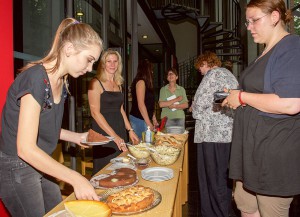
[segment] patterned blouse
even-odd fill
[[[214,97],[213,96],[214,92],[219,91],[223,91],[224,88],[231,89],[237,89],[238,85],[238,82],[234,75],[227,69],[218,67],[210,70],[204,76],[198,88],[194,97],[194,102],[192,106],[193,118],[196,119],[195,130],[194,142],[197,143],[207,142],[226,143],[231,142],[232,137],[233,115],[233,110],[225,107],[214,105],[213,101]]]

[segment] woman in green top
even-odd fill
[[[176,84],[176,82],[178,78],[178,73],[176,69],[174,68],[170,68],[167,72],[167,80],[170,83],[160,89],[159,104],[160,108],[162,108],[161,117],[161,118],[166,117],[168,118],[166,123],[166,127],[169,126],[185,126],[185,116],[184,109],[188,108],[188,101],[186,96],[186,92],[184,88]]]

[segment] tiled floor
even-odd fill
[[[200,210],[200,204],[198,184],[197,176],[196,147],[193,142],[193,133],[194,132],[190,131],[189,142],[189,190],[188,194],[189,196],[188,201],[183,207],[183,212],[182,216],[185,217],[201,217]],[[292,204],[290,209],[290,213],[289,217],[300,217],[300,196],[297,196],[294,200]],[[234,201],[232,203],[232,209],[230,215],[230,217],[240,217],[239,211],[236,208]],[[78,157],[76,163],[77,161],[77,171],[81,172],[80,158]],[[65,163],[68,167],[69,165],[69,156],[65,154]],[[90,177],[91,173],[91,169],[87,169],[87,177]],[[67,195],[69,193],[68,192],[72,192],[72,187],[71,189],[69,185],[67,188]]]

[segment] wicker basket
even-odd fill
[[[188,133],[184,133],[186,134],[156,134],[155,136],[155,140],[154,145],[162,145],[171,146],[179,148],[183,148],[188,138]]]

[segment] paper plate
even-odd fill
[[[157,182],[169,180],[173,178],[174,177],[173,170],[169,168],[161,167],[150,167],[152,168],[148,168],[141,171],[141,175],[143,179],[150,181],[154,181]]]
[[[90,146],[103,145],[108,143],[114,139],[114,137],[106,136],[108,139],[107,141],[97,142],[88,142],[85,140],[81,141],[82,144],[89,145]]]

